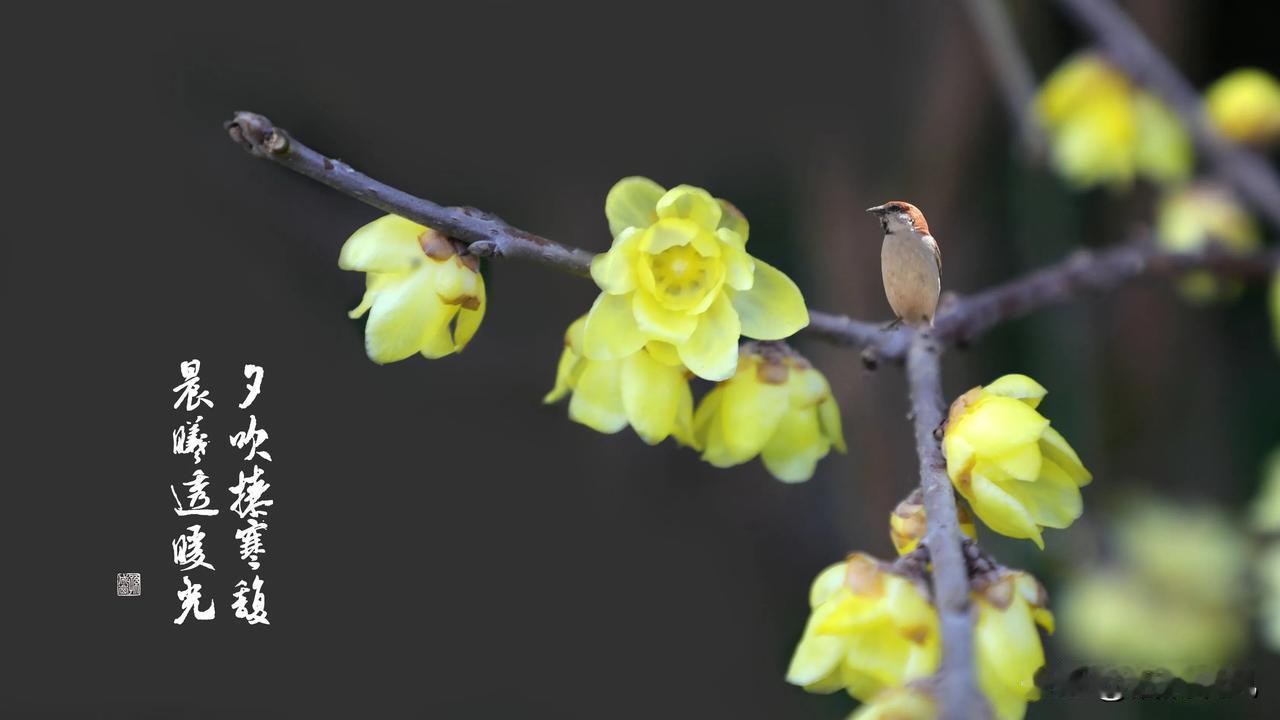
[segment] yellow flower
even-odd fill
[[[787,681],[816,693],[832,693],[844,688],[851,696],[867,702],[882,691],[931,674],[937,669],[941,651],[938,614],[917,582],[893,573],[870,556],[856,552],[845,562],[828,567],[816,579],[810,592],[811,615],[787,671]]]
[[[921,491],[917,489],[897,506],[890,516],[890,537],[899,555],[906,555],[914,550],[927,533],[927,516],[923,505]],[[972,516],[963,504],[957,504],[959,527],[964,534],[972,539],[977,540],[976,530]]]
[[[1280,448],[1272,452],[1265,462],[1262,475],[1262,486],[1258,495],[1251,503],[1251,528],[1258,532],[1269,533],[1280,532]]]
[[[1224,136],[1240,142],[1258,145],[1270,144],[1280,138],[1280,82],[1267,72],[1254,68],[1243,68],[1231,72],[1214,83],[1206,92],[1204,101],[1206,110],[1211,120]]]
[[[1077,186],[1085,187],[1103,183],[1126,188],[1137,174],[1162,183],[1186,178],[1192,169],[1193,155],[1191,141],[1175,114],[1153,96],[1134,87],[1128,78],[1094,53],[1081,53],[1067,60],[1047,78],[1036,99],[1036,113],[1050,137],[1052,161],[1060,173]]]
[[[932,696],[920,690],[907,686],[887,689],[879,694],[870,702],[865,704],[849,717],[848,720],[935,720],[938,716],[937,706]]]
[[[1218,668],[1231,661],[1247,641],[1245,609],[1200,604],[1178,594],[1171,594],[1126,571],[1108,570],[1090,573],[1069,583],[1063,593],[1060,602],[1066,640],[1076,655],[1086,662],[1115,666],[1166,669],[1176,676],[1192,682],[1206,668]]]
[[[1160,247],[1169,252],[1195,252],[1212,243],[1229,252],[1248,255],[1261,247],[1260,231],[1253,219],[1227,189],[1203,183],[1170,191],[1162,198],[1157,213],[1157,240]],[[1180,278],[1179,288],[1188,299],[1202,302],[1238,294],[1240,287],[1238,282],[1223,281],[1208,272],[1191,272]]]
[[[1034,577],[1022,571],[1004,571],[996,580],[973,594],[979,612],[974,638],[979,686],[991,704],[996,720],[1020,720],[1024,717],[1027,702],[1039,699],[1040,693],[1035,684],[1035,675],[1046,661],[1036,625],[1052,633],[1054,628],[1053,614],[1047,609],[1047,598],[1043,588]]]
[[[1099,569],[1087,562],[1082,565],[1090,569],[1068,582],[1060,602],[1066,641],[1084,662],[1140,668],[1163,668],[1184,679],[1195,680],[1206,667],[1212,672],[1233,660],[1248,642],[1246,574],[1249,546],[1233,518],[1206,505],[1180,506],[1145,495],[1116,519],[1113,543],[1114,565]]]
[[[710,391],[701,401],[694,415],[694,435],[706,461],[721,468],[742,464],[759,454],[766,467],[776,478],[785,482],[800,482],[810,479],[818,461],[827,455],[833,446],[841,453],[846,452],[839,411],[826,379],[803,358],[782,343],[748,343],[743,346],[736,374]]]
[[[1067,528],[1083,511],[1079,488],[1093,479],[1069,444],[1036,409],[1047,390],[1026,375],[1005,375],[986,387],[973,388],[952,403],[942,443],[950,478],[981,520],[994,531],[1010,537],[1031,539],[1043,550],[1042,527]]]
[[[693,446],[692,425],[693,403],[686,371],[669,347],[664,350],[659,342],[649,343],[656,351],[645,347],[620,360],[589,360],[582,352],[586,319],[585,315],[571,324],[565,336],[565,346],[558,365],[555,387],[544,398],[544,403],[553,403],[572,393],[569,408],[570,419],[603,433],[616,433],[629,424],[647,444],[656,444],[672,434],[682,445]]]
[[[1268,647],[1274,651],[1280,652],[1280,544],[1274,543],[1262,551],[1256,570],[1260,593],[1260,617],[1263,627],[1263,638]]]
[[[672,344],[680,361],[700,378],[717,381],[729,378],[736,368],[739,336],[769,340],[784,339],[809,323],[801,292],[786,275],[745,252],[749,224],[733,206],[699,188],[681,185],[668,191],[647,178],[631,177],[617,182],[606,199],[606,214],[614,239],[611,249],[592,260],[591,275],[602,291],[590,311],[584,337],[584,354],[594,360],[617,360],[630,355],[652,340]]]
[[[388,215],[361,227],[343,245],[339,260],[340,269],[367,272],[367,289],[360,304],[348,314],[354,320],[369,311],[365,334],[366,351],[370,359],[379,364],[402,360],[416,353],[432,359],[461,351],[477,330],[485,313],[485,286],[475,256],[461,255],[453,242],[438,232],[395,215]]]

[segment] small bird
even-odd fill
[[[912,204],[900,201],[892,201],[866,210],[879,218],[884,234],[881,256],[883,283],[888,301],[897,318],[889,327],[904,323],[913,326],[932,326],[940,292],[941,256],[939,245],[931,234],[923,214]]]

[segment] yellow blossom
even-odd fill
[[[936,701],[927,693],[909,686],[887,689],[876,696],[872,701],[861,706],[848,720],[934,720],[939,716]]]
[[[1205,108],[1211,120],[1223,135],[1239,142],[1260,145],[1270,144],[1280,138],[1280,82],[1267,72],[1254,68],[1243,68],[1231,72],[1214,83],[1205,93]]]
[[[1170,191],[1162,198],[1157,213],[1157,241],[1162,249],[1172,252],[1195,252],[1213,243],[1225,251],[1240,254],[1248,254],[1261,247],[1261,233],[1255,221],[1229,191],[1218,186],[1201,183]],[[1179,289],[1191,300],[1206,301],[1239,293],[1239,282],[1224,281],[1208,272],[1193,272],[1185,274],[1179,281]]]
[[[996,720],[1020,720],[1024,717],[1027,702],[1039,699],[1039,690],[1035,684],[1035,674],[1046,663],[1037,625],[1052,633],[1054,628],[1053,614],[1047,609],[1047,599],[1043,587],[1028,573],[1017,571],[1003,571],[997,579],[973,594],[978,613],[974,636],[978,683],[991,705]]]
[[[913,551],[924,537],[927,531],[927,518],[920,490],[916,490],[899,504],[890,515],[890,537],[899,555],[905,555]],[[960,531],[972,539],[977,539],[976,530],[972,516],[963,504],[956,504]]]
[[[1241,523],[1210,505],[1182,506],[1149,498],[1126,511],[1114,531],[1116,551],[1147,583],[1166,595],[1185,598],[1203,605],[1235,606],[1242,600],[1243,584],[1248,548],[1241,531]]]
[[[565,346],[558,365],[555,387],[544,398],[544,403],[555,403],[570,393],[569,417],[602,433],[616,433],[629,424],[646,443],[657,444],[670,435],[683,445],[694,446],[692,431],[693,402],[687,373],[670,347],[656,341],[624,358],[616,360],[590,360],[583,355],[583,337],[587,320],[585,315],[571,324],[565,336]]]
[[[1106,665],[1166,669],[1185,680],[1196,680],[1207,667],[1210,673],[1233,660],[1248,642],[1245,575],[1249,546],[1233,519],[1207,505],[1179,506],[1157,498],[1143,496],[1115,520],[1112,564],[1098,569],[1085,562],[1082,574],[1067,581],[1060,602],[1065,639],[1082,661]]]
[[[619,181],[608,194],[605,210],[614,239],[611,249],[592,260],[591,275],[602,291],[589,313],[584,336],[584,353],[593,360],[617,360],[628,356],[654,340],[672,344],[679,360],[697,376],[719,382],[735,373],[740,335],[763,340],[784,339],[809,323],[802,293],[786,275],[745,252],[749,224],[738,210],[725,201],[715,199],[703,189],[684,185],[666,190],[647,178],[631,177]]]
[[[1262,486],[1258,494],[1251,503],[1251,528],[1258,532],[1271,533],[1280,532],[1280,448],[1273,451],[1264,463],[1262,475]]]
[[[1220,667],[1234,656],[1246,640],[1243,611],[1211,605],[1203,606],[1180,596],[1167,594],[1140,578],[1118,571],[1091,572],[1069,583],[1060,600],[1065,638],[1078,656],[1087,662],[1139,668],[1161,668],[1187,680],[1195,680],[1199,669]]]
[[[416,353],[433,359],[461,351],[477,330],[485,313],[485,286],[475,257],[460,255],[454,243],[438,232],[398,216],[388,215],[361,227],[343,244],[338,267],[347,270],[367,272],[366,291],[360,304],[348,314],[353,319],[369,313],[365,334],[366,351],[370,359],[379,364],[402,360]]]
[[[802,357],[781,343],[748,343],[743,346],[736,374],[710,391],[701,401],[694,415],[694,435],[706,461],[718,467],[729,467],[743,463],[759,455],[767,468],[776,478],[785,482],[801,482],[811,478],[817,462],[833,448],[846,453],[839,410],[825,377]]]
[[[1259,613],[1262,624],[1263,638],[1267,645],[1272,651],[1280,652],[1280,543],[1274,543],[1262,551],[1256,569],[1259,587],[1260,603]]]
[[[943,443],[949,477],[980,519],[995,532],[1012,537],[1032,539],[1043,550],[1042,527],[1066,528],[1082,513],[1082,498],[1078,489],[1093,479],[1069,444],[1036,409],[1047,391],[1027,375],[1005,375],[987,386],[969,390],[952,404],[946,426]]]
[[[1192,142],[1175,114],[1156,98],[1137,88],[1122,74],[1097,54],[1081,53],[1067,60],[1047,78],[1035,101],[1038,118],[1049,134],[1053,164],[1063,176],[1080,187],[1106,184],[1126,188],[1138,174],[1161,184],[1182,179],[1190,174],[1193,162]]]
[[[870,556],[856,552],[845,562],[828,567],[816,579],[809,595],[812,612],[788,669],[787,682],[817,693],[830,693],[843,689],[859,700],[869,701],[882,691],[931,674],[937,669],[941,651],[937,613],[916,581],[893,573]]]

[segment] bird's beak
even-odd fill
[[[886,207],[884,205],[867,208],[866,211],[867,213],[878,214],[882,213],[886,211]]]

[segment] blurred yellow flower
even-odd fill
[[[1043,550],[1042,527],[1066,528],[1082,513],[1082,498],[1078,489],[1093,479],[1069,444],[1036,409],[1047,390],[1026,375],[1004,375],[987,386],[969,390],[952,404],[946,425],[943,443],[949,477],[980,519],[993,530],[1010,537],[1031,539]]]
[[[1251,520],[1252,529],[1257,532],[1268,533],[1280,532],[1280,448],[1273,451],[1264,463],[1260,491],[1250,504]]]
[[[890,537],[899,555],[906,555],[914,550],[927,533],[927,516],[922,500],[922,492],[918,489],[897,505],[890,517]],[[972,516],[964,505],[957,503],[957,509],[959,525],[962,532],[971,539],[977,539],[976,530]]]
[[[477,330],[485,313],[485,287],[475,256],[460,255],[454,243],[438,232],[395,215],[387,215],[358,229],[343,245],[338,262],[340,269],[367,272],[366,291],[360,304],[348,314],[353,320],[369,312],[365,333],[366,350],[370,359],[379,364],[402,360],[416,353],[434,359],[461,351]]]
[[[1266,145],[1280,139],[1280,84],[1271,74],[1256,68],[1242,68],[1231,72],[1217,81],[1206,91],[1204,101],[1206,110],[1213,123],[1224,136],[1239,142],[1256,145]]]
[[[742,346],[736,374],[730,379],[719,384],[702,399],[694,415],[693,430],[697,446],[703,450],[703,459],[719,468],[742,464],[759,454],[769,472],[783,482],[802,482],[812,477],[816,465],[833,447],[842,453],[847,450],[843,436],[840,413],[825,377],[802,357],[782,343],[747,343]]]
[[[1045,662],[1037,625],[1052,633],[1054,628],[1054,617],[1047,607],[1047,596],[1039,582],[1027,573],[1019,571],[1003,571],[995,580],[973,594],[978,613],[974,641],[979,685],[991,704],[996,720],[1020,720],[1024,717],[1027,702],[1039,699],[1039,690],[1035,684],[1035,675]]]
[[[1256,569],[1259,587],[1260,605],[1259,611],[1265,644],[1273,651],[1280,652],[1280,543],[1274,543],[1262,551]]]
[[[1232,658],[1245,639],[1243,613],[1214,607],[1201,607],[1182,598],[1162,594],[1140,579],[1119,571],[1092,573],[1068,584],[1061,594],[1060,605],[1066,639],[1078,655],[1088,662],[1148,669],[1168,669],[1173,675],[1192,681],[1205,669],[1214,671]]]
[[[1187,598],[1206,605],[1233,605],[1242,601],[1244,588],[1242,581],[1248,556],[1248,546],[1243,536],[1240,523],[1212,506],[1182,506],[1148,497],[1126,511],[1115,527],[1115,544],[1117,552],[1143,579],[1167,595]]]
[[[1047,78],[1035,101],[1035,110],[1050,139],[1052,162],[1062,175],[1078,187],[1106,184],[1116,187],[1127,187],[1138,174],[1160,184],[1180,180],[1190,175],[1194,159],[1190,138],[1174,113],[1153,96],[1133,86],[1128,78],[1095,53],[1082,53],[1069,58]]]
[[[845,561],[827,568],[816,578],[810,593],[811,614],[787,672],[787,681],[816,693],[830,693],[843,689],[859,700],[869,701],[882,691],[931,674],[936,670],[941,655],[937,612],[917,582],[894,573],[870,556],[856,552]]]
[[[671,344],[681,362],[700,378],[716,381],[728,379],[736,369],[739,336],[771,341],[786,338],[808,324],[808,314],[800,291],[786,275],[745,252],[749,223],[731,204],[714,198],[703,189],[684,185],[666,190],[647,178],[631,177],[617,182],[606,198],[606,214],[614,239],[611,249],[592,260],[591,275],[602,291],[589,313],[584,336],[584,354],[593,360],[616,360],[629,356],[654,339]]]
[[[934,720],[939,716],[935,700],[927,692],[907,686],[891,688],[879,693],[872,701],[861,706],[847,720]]]
[[[1233,520],[1207,506],[1178,506],[1154,497],[1142,497],[1114,521],[1116,559],[1110,567],[1089,570],[1065,583],[1059,604],[1066,641],[1084,662],[1147,669],[1165,669],[1187,681],[1213,679],[1213,673],[1236,657],[1248,640],[1244,579],[1249,547]]]
[[[1162,199],[1157,210],[1157,244],[1166,251],[1186,253],[1198,251],[1213,243],[1228,252],[1248,255],[1262,246],[1260,230],[1252,217],[1227,189],[1207,183],[1200,183],[1168,191]],[[1240,287],[1238,282],[1223,280],[1208,272],[1190,272],[1179,279],[1179,288],[1188,299],[1203,302],[1238,294]]]
[[[670,435],[683,445],[694,446],[692,430],[693,403],[687,373],[670,347],[656,341],[641,349],[624,358],[616,360],[589,360],[583,354],[583,337],[587,320],[584,315],[572,323],[565,335],[565,346],[558,365],[555,386],[544,398],[544,403],[554,403],[571,394],[568,413],[571,419],[603,433],[616,433],[629,424],[647,444],[657,444]]]

